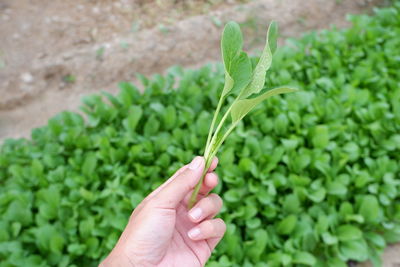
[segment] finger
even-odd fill
[[[198,201],[208,194],[211,190],[215,188],[218,183],[218,176],[214,173],[207,173],[203,181],[203,183],[199,191],[199,193],[197,197],[196,202]],[[191,190],[185,197],[183,201],[183,204],[187,205],[191,196],[193,192],[193,190]]]
[[[212,172],[211,173],[207,173],[204,179],[203,184],[199,191],[199,193],[206,195],[213,189],[218,185],[218,176],[216,173]]]
[[[206,240],[210,249],[210,251],[213,251],[218,244],[221,240],[223,236],[221,237],[215,238],[211,238]]]
[[[223,236],[226,230],[226,226],[223,220],[219,218],[216,219],[208,220],[202,222],[198,225],[190,230],[188,233],[189,238],[193,240],[198,240],[217,239],[221,239]]]
[[[207,172],[213,172],[217,166],[218,165],[218,161],[219,161],[217,157],[214,157],[210,166]]]
[[[188,214],[189,218],[191,221],[196,223],[201,221],[205,219],[209,219],[214,217],[220,210],[222,207],[223,202],[221,198],[216,194],[211,194],[206,197],[202,198],[189,212]]]
[[[187,168],[189,164],[187,164],[183,166],[177,171],[176,171],[174,175],[172,176],[166,181],[151,193],[145,198],[147,199],[151,198],[155,195],[163,188],[168,184],[175,178],[180,174]],[[216,157],[214,157],[212,162],[208,170],[208,173],[212,172],[217,167],[218,163],[218,158]]]
[[[185,170],[188,166],[188,164],[181,167],[181,168],[176,171],[173,175],[157,188],[146,197],[145,199],[149,199],[153,197],[160,191],[168,184]]]
[[[204,167],[205,163],[203,157],[195,157],[189,165],[178,175],[168,183],[154,195],[150,201],[155,205],[160,208],[175,208],[183,199],[187,193],[193,189],[201,177]]]

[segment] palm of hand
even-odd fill
[[[208,240],[204,240],[194,241],[188,237],[187,232],[197,225],[190,221],[187,214],[187,210],[184,204],[180,204],[175,214],[171,214],[171,216],[175,216],[175,224],[165,225],[168,229],[164,230],[170,232],[170,238],[160,241],[165,243],[163,246],[165,249],[164,253],[160,253],[160,257],[159,266],[203,266],[211,254],[212,249],[212,244],[209,244]]]

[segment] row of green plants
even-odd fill
[[[273,67],[267,72],[266,87],[272,88],[282,84],[289,84],[299,88],[299,92],[274,97],[259,105],[236,126],[219,153],[220,163],[217,171],[222,181],[215,190],[225,199],[221,216],[227,224],[227,233],[208,263],[209,267],[220,266],[312,266],[345,267],[347,262],[371,260],[375,267],[381,265],[380,254],[389,243],[400,241],[400,53],[400,3],[388,8],[376,9],[373,16],[351,16],[352,26],[344,30],[331,29],[288,41],[287,45],[275,51]],[[202,154],[215,110],[224,84],[225,66],[216,64],[193,70],[172,67],[166,75],[156,75],[149,79],[138,75],[145,89],[143,94],[131,83],[120,83],[121,90],[117,96],[105,93],[83,98],[82,115],[72,112],[63,112],[50,120],[46,126],[32,130],[31,139],[6,140],[0,150],[0,266],[96,266],[114,246],[134,207],[150,192],[195,155]],[[225,100],[228,105],[236,99],[228,95]]]

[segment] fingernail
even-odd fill
[[[200,230],[197,226],[196,228],[191,229],[188,233],[189,238],[194,239],[200,235]]]
[[[202,214],[202,210],[199,208],[195,208],[191,210],[190,209],[189,216],[195,221],[196,221],[200,219]]]
[[[195,157],[189,165],[189,167],[188,165],[189,169],[194,170],[198,169],[201,165],[202,161],[202,158],[200,157]]]

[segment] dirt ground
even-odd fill
[[[187,67],[196,67],[208,62],[220,60],[219,42],[223,24],[230,20],[238,21],[241,25],[247,40],[246,48],[251,51],[259,49],[263,41],[266,27],[271,19],[279,21],[282,44],[287,37],[297,37],[304,31],[327,28],[333,24],[343,28],[348,25],[345,19],[346,14],[369,13],[374,6],[384,4],[384,0],[230,0],[162,0],[43,0],[39,1],[27,0],[0,0],[0,142],[6,138],[29,137],[31,129],[45,124],[48,119],[63,110],[77,110],[80,104],[80,98],[84,95],[105,90],[111,92],[117,92],[117,82],[125,80],[132,81],[138,72],[148,75],[163,71],[170,66],[178,64]],[[390,247],[384,257],[386,267],[396,266],[395,260],[400,258],[400,247]]]

